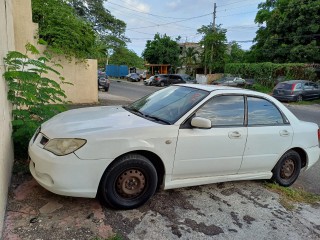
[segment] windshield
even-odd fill
[[[158,91],[148,96],[144,97],[133,103],[129,105],[126,109],[133,112],[137,112],[141,116],[151,120],[160,121],[169,124],[173,124],[182,116],[203,99],[210,93],[203,90],[187,87],[181,86],[172,86]]]

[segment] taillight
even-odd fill
[[[296,84],[292,84],[291,90],[291,94],[293,94]]]
[[[320,129],[318,129],[318,139],[320,143]]]

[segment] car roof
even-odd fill
[[[269,95],[264,93],[253,91],[254,90],[240,88],[227,86],[215,85],[194,84],[174,84],[174,86],[181,86],[193,88],[203,90],[210,92],[218,91],[224,93],[236,93],[240,94],[253,95],[265,97],[266,96],[270,97]]]

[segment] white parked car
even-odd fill
[[[272,179],[283,186],[290,186],[297,178],[301,169],[305,170],[311,167],[319,158],[320,153],[319,142],[320,132],[316,124],[298,120],[286,107],[271,96],[253,91],[222,86],[183,84],[164,88],[125,107],[119,106],[95,107],[72,110],[57,115],[42,125],[29,143],[30,171],[40,185],[52,192],[63,195],[81,197],[95,197],[99,194],[103,203],[115,208],[130,209],[144,204],[155,192],[158,187],[168,189],[227,181],[261,179]]]

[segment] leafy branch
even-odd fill
[[[65,109],[66,97],[64,90],[59,86],[62,84],[70,84],[60,74],[55,68],[62,66],[52,61],[52,57],[47,53],[41,55],[37,48],[31,44],[27,43],[25,53],[14,51],[9,52],[4,59],[6,66],[6,71],[3,75],[8,85],[8,99],[13,105],[12,117],[13,133],[13,139],[15,146],[16,154],[23,157],[26,153],[28,142],[37,127],[44,121]],[[48,77],[49,72],[58,76],[60,83],[53,80]]]

